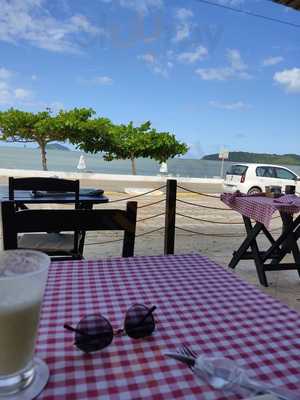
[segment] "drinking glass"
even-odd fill
[[[14,399],[33,398],[38,395],[45,385],[49,377],[49,372],[45,363],[41,360],[34,357],[35,342],[37,336],[40,312],[47,276],[50,259],[46,254],[35,251],[25,250],[10,250],[0,252],[0,398],[9,398],[12,394]]]

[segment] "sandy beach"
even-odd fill
[[[245,232],[241,217],[238,213],[228,209],[220,200],[217,191],[214,195],[215,188],[209,188],[199,185],[192,185],[192,190],[207,193],[214,197],[201,196],[179,189],[177,200],[177,212],[176,227],[201,233],[201,235],[194,234],[178,229],[176,231],[175,253],[181,253],[198,252],[209,257],[226,269],[231,258],[233,251],[236,250],[245,236]],[[164,219],[165,205],[164,200],[165,196],[163,192],[159,195],[149,195],[136,198],[139,206],[135,255],[149,255],[164,254]],[[300,310],[300,280],[297,271],[267,272],[269,287],[265,288],[259,285],[253,261],[242,261],[233,272],[245,280],[257,286],[265,292],[277,298],[291,307]],[[87,234],[86,246],[84,255],[87,259],[118,256],[121,254],[121,233],[92,232]],[[113,182],[83,181],[81,183],[81,187],[102,187],[112,203],[96,206],[98,208],[124,208],[129,195],[119,190],[112,191],[113,188],[117,189],[117,183]],[[271,229],[275,230],[274,237],[280,232],[280,219],[274,219]],[[0,177],[0,183],[2,190],[7,183],[7,177]],[[221,222],[221,224],[195,220],[190,217],[208,221]],[[125,182],[128,187],[133,186],[131,182]],[[214,207],[215,209],[202,208],[202,205],[206,207]],[[181,186],[191,188],[190,184]],[[185,202],[194,203],[194,207]],[[217,235],[227,235],[227,237],[221,237]],[[55,209],[62,206],[54,205]]]

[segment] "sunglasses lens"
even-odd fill
[[[124,327],[127,334],[129,336],[136,339],[145,337],[151,335],[155,328],[155,322],[152,313],[147,316],[149,309],[143,305],[135,304],[127,311],[124,324]]]
[[[75,335],[75,344],[78,348],[84,352],[89,353],[93,352],[98,351],[106,347],[112,342],[113,338],[113,330],[111,324],[103,317],[99,315],[88,315],[81,320],[76,327],[77,331]]]

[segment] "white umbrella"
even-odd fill
[[[162,162],[160,165],[160,173],[168,173],[168,169],[167,164],[166,162]]]
[[[79,159],[78,166],[77,164],[77,169],[81,170],[85,170],[86,168],[86,164],[85,159],[83,155],[81,155]]]

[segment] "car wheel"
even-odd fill
[[[262,190],[258,187],[252,187],[250,190],[249,188],[248,195],[252,195],[262,193]]]

